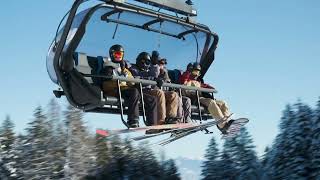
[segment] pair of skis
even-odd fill
[[[172,142],[182,138],[200,131],[205,131],[208,133],[212,133],[206,129],[208,129],[208,128],[216,125],[220,123],[226,119],[221,119],[217,121],[212,121],[200,124],[189,123],[173,124],[164,125],[150,126],[136,128],[126,129],[112,130],[108,131],[99,129],[96,130],[96,133],[103,136],[109,136],[127,133],[145,131],[147,132],[151,130],[153,130],[157,133],[151,134],[146,134],[141,136],[133,137],[132,140],[138,141],[147,139],[167,134],[171,134],[171,136],[170,137],[160,141],[156,144],[162,145],[166,145]],[[222,135],[222,138],[227,138],[236,136],[240,130],[242,126],[246,124],[249,120],[246,118],[239,118],[234,121],[229,128],[227,132],[227,133]]]

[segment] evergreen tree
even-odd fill
[[[109,161],[98,175],[97,174],[98,179],[123,179],[128,178],[129,166],[131,159],[128,158],[128,153],[132,152],[128,152],[126,146],[122,141],[119,136],[112,136],[108,142],[109,152],[111,156],[110,157]]]
[[[271,152],[272,152],[270,148],[267,146],[264,151],[264,153],[262,157],[261,163],[262,167],[261,166],[262,173],[262,177],[260,178],[264,180],[266,179],[270,179],[271,175],[271,173],[270,173],[268,168],[270,167],[268,165],[270,164]]]
[[[2,147],[4,151],[12,149],[12,145],[14,144],[15,138],[15,134],[13,129],[14,127],[14,125],[9,116],[7,116],[2,125],[0,129],[0,134]]]
[[[206,159],[203,164],[202,167],[202,173],[203,179],[207,180],[212,179],[220,179],[221,177],[219,173],[222,170],[220,166],[218,158],[219,158],[219,151],[217,147],[216,141],[215,141],[214,137],[212,137],[209,143],[209,145],[206,151],[205,157]]]
[[[221,158],[218,164],[220,165],[220,172],[217,172],[222,175],[220,175],[220,179],[225,179],[232,180],[236,179],[237,176],[236,175],[238,172],[235,161],[235,159],[233,159],[230,157],[232,153],[230,151],[228,148],[228,143],[224,143],[224,147],[221,154]]]
[[[231,137],[233,138],[228,138],[224,141],[222,154],[220,163],[221,165],[221,169],[222,177],[230,178],[232,180],[239,176],[240,172],[239,167],[241,162],[239,161],[238,156],[238,146],[237,137]]]
[[[162,172],[160,164],[152,151],[149,147],[148,143],[140,143],[138,146],[137,154],[135,158],[137,158],[137,163],[135,164],[137,169],[136,173],[138,176],[136,177],[142,177],[142,179],[158,179],[162,177],[161,170]]]
[[[237,138],[238,143],[237,152],[237,158],[240,163],[238,164],[239,174],[239,179],[253,180],[260,179],[260,174],[261,166],[256,155],[256,153],[254,150],[255,146],[253,145],[253,141],[251,137],[245,127],[242,127],[239,135]]]
[[[66,160],[64,168],[65,174],[65,179],[81,179],[91,174],[95,173],[96,165],[95,160],[96,162],[96,156],[94,150],[94,143],[95,143],[94,139],[90,137],[84,124],[83,119],[82,121],[83,116],[82,112],[74,108],[71,105],[67,107],[67,111],[65,112],[68,135],[67,133],[67,145]]]
[[[287,158],[289,158],[288,149],[290,148],[290,144],[289,139],[293,130],[295,125],[294,123],[295,113],[291,106],[287,105],[285,111],[284,109],[283,114],[279,127],[279,133],[276,138],[271,150],[270,151],[267,155],[267,161],[265,167],[264,165],[265,173],[268,174],[271,178],[276,179],[283,179],[287,177],[287,172],[290,167],[290,163],[288,163]]]
[[[286,152],[288,155],[285,160],[289,164],[286,170],[286,179],[304,179],[309,178],[310,174],[310,164],[311,164],[309,148],[311,144],[312,131],[311,133],[312,125],[312,110],[308,106],[299,102],[295,105],[297,109],[293,123],[292,129],[290,129],[289,137],[287,139],[288,147]]]
[[[313,116],[312,128],[312,132],[313,136],[312,136],[311,152],[312,158],[311,156],[312,161],[311,165],[312,171],[311,178],[316,179],[320,179],[320,98],[319,98],[316,109],[315,110]]]
[[[47,119],[48,119],[46,123],[48,127],[50,135],[49,136],[50,138],[47,143],[48,143],[48,152],[50,160],[49,161],[52,168],[52,172],[51,179],[59,179],[63,178],[64,174],[64,166],[66,158],[66,149],[67,143],[66,138],[67,136],[65,128],[61,121],[60,114],[61,113],[59,104],[57,103],[55,99],[51,99],[48,105]]]
[[[163,176],[164,177],[160,179],[167,180],[178,180],[180,179],[180,175],[173,159],[171,159],[164,161],[165,162],[161,165],[161,169],[165,170],[164,171]]]
[[[51,138],[49,132],[48,128],[46,124],[46,117],[43,113],[42,107],[37,107],[34,114],[34,120],[28,124],[30,126],[26,129],[27,133],[22,149],[23,149],[23,157],[24,159],[22,167],[23,167],[23,172],[25,179],[49,179],[50,177],[51,168],[49,160],[50,160],[48,152],[48,146],[47,141]]]
[[[16,170],[17,172],[16,165],[17,165],[15,151],[14,152],[14,147],[15,135],[13,131],[14,125],[11,120],[9,116],[7,116],[2,125],[0,128],[0,179],[12,179],[17,178]]]
[[[106,137],[102,136],[97,134],[95,138],[96,138],[95,145],[96,152],[97,158],[97,169],[100,170],[101,170],[108,165],[108,164],[111,160],[110,143],[108,142]]]

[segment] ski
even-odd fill
[[[179,133],[174,135],[171,137],[161,141],[157,144],[164,146],[162,145],[166,145],[172,142],[187,136],[192,134],[210,127],[215,125],[218,123],[213,124],[213,123],[211,124],[206,126],[206,125],[201,127],[201,126],[197,128],[192,129],[188,131]],[[236,136],[240,130],[242,126],[249,122],[250,121],[246,118],[240,118],[235,120],[228,130],[228,134],[222,136],[223,138],[227,138],[232,136]]]
[[[148,126],[135,128],[123,129],[109,130],[97,129],[96,132],[98,134],[104,136],[116,135],[120,134],[136,132],[149,130],[153,129],[154,130],[168,130],[185,128],[190,127],[192,127],[196,124],[190,123],[181,123],[179,124],[168,124],[164,125]]]
[[[154,137],[166,134],[173,133],[179,133],[190,130],[191,129],[197,128],[197,127],[201,126],[205,126],[213,123],[214,126],[216,123],[216,121],[213,121],[211,122],[200,124],[193,124],[193,126],[187,127],[178,128],[174,129],[165,130],[162,132],[157,133],[153,134],[148,134],[131,138],[133,140],[138,141]]]

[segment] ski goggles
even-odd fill
[[[112,53],[114,54],[113,55],[114,59],[118,60],[122,60],[124,56],[124,52],[122,51],[116,51]]]

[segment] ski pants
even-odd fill
[[[138,103],[141,97],[139,92],[138,89],[134,88],[129,88],[121,90],[121,94],[123,99],[124,99],[125,103],[128,107],[127,116],[128,114],[128,122],[135,122],[139,120],[139,105]]]
[[[177,118],[180,118],[181,120],[181,122],[185,122],[186,123],[191,122],[191,99],[189,97],[183,96],[179,98],[179,102],[177,114]]]
[[[149,126],[153,125],[156,125],[158,120],[158,115],[157,111],[158,103],[157,98],[153,96],[146,93],[143,93],[144,103],[145,110],[146,114],[146,118],[147,124],[145,124]]]
[[[179,100],[179,97],[177,93],[172,91],[163,91],[159,89],[144,89],[144,93],[156,97],[157,101],[157,112],[158,118],[157,125],[160,125],[165,123],[165,119],[168,118],[173,118],[177,117],[177,113]]]
[[[214,119],[219,120],[226,116],[229,116],[230,114],[229,109],[227,105],[224,101],[218,100],[216,100],[209,98],[200,97],[200,103],[207,108],[210,113]],[[226,121],[219,124],[219,126],[222,125],[222,126],[226,123],[227,119],[226,120]]]

